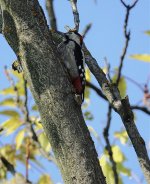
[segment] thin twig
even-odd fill
[[[80,22],[79,15],[77,7],[77,0],[68,0],[70,1],[73,13],[75,26],[75,29],[78,33],[79,29],[79,24]]]
[[[26,183],[28,181],[29,173],[29,165],[30,151],[30,140],[28,139],[26,143]]]
[[[116,84],[118,85],[121,77],[121,73],[123,66],[124,59],[126,55],[130,39],[130,31],[127,31],[128,24],[129,20],[129,17],[131,9],[135,7],[135,6],[138,1],[139,0],[137,0],[131,5],[126,5],[124,1],[122,0],[121,1],[121,2],[126,9],[126,13],[124,23],[124,33],[125,41],[125,45],[122,52],[120,59],[120,64],[118,68],[118,75],[116,80]]]
[[[2,32],[3,20],[2,15],[2,11],[0,6],[0,35]]]
[[[10,74],[10,72],[7,67],[8,66],[4,66],[4,71],[7,78],[14,90],[16,94],[16,103],[19,104],[20,102],[19,90],[18,90],[17,86],[16,86],[14,81]]]
[[[110,161],[112,165],[112,169],[113,171],[115,184],[118,184],[119,180],[118,179],[118,175],[117,170],[116,163],[113,158],[113,154],[109,139],[109,132],[111,120],[112,108],[110,104],[109,103],[107,118],[108,116],[106,127],[104,129],[103,133],[106,143],[106,149],[108,152],[108,156],[109,154]]]
[[[54,0],[46,0],[46,9],[47,9],[50,21],[51,29],[53,30],[57,30],[57,23],[54,9]]]
[[[131,109],[134,110],[139,110],[147,114],[148,115],[150,115],[150,110],[147,110],[149,109],[143,106],[141,106],[131,105]]]
[[[105,100],[107,100],[107,99],[100,89],[90,82],[88,81],[86,81],[86,86],[92,89],[101,97]]]
[[[92,23],[89,23],[85,28],[82,33],[82,37],[85,38],[85,37],[91,28],[92,27]]]

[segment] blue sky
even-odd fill
[[[92,27],[84,41],[94,57],[96,58],[100,66],[104,68],[104,57],[107,57],[108,61],[110,62],[112,70],[118,66],[121,53],[124,45],[123,28],[125,9],[122,5],[119,0],[115,0],[111,1],[107,0],[98,0],[96,5],[93,0],[79,0],[78,4],[80,16],[80,34],[88,23],[92,23]],[[129,59],[129,55],[139,53],[143,54],[146,53],[150,53],[150,37],[144,34],[144,31],[150,29],[150,24],[149,20],[150,16],[150,0],[139,0],[138,4],[132,11],[130,16],[128,28],[131,30],[131,39],[127,54],[124,63],[124,67],[122,73],[138,82],[138,83],[143,84],[147,81],[148,76],[150,76],[150,64]],[[91,103],[89,108],[92,112],[94,116],[94,121],[86,123],[93,127],[99,134],[102,138],[102,132],[106,122],[107,107],[108,105],[93,92],[91,92]],[[65,32],[64,26],[67,25],[74,28],[72,12],[68,0],[55,0],[55,8],[58,25],[58,30]],[[11,63],[17,58],[6,42],[2,35],[0,35],[0,58],[1,62],[0,73],[0,90],[8,86],[9,85],[7,80],[4,76],[3,66],[6,65],[11,69]],[[140,133],[145,140],[147,145],[150,140],[150,120],[148,116],[138,111],[136,113],[136,124]],[[133,170],[133,171],[139,178],[143,176],[133,149],[131,146],[123,146],[119,144],[124,152],[128,160],[125,165]],[[144,97],[142,93],[136,86],[129,81],[127,84],[127,91],[131,104],[135,104]],[[114,131],[118,131],[124,126],[117,114],[113,112],[113,115],[110,133],[110,138],[112,141]],[[52,179],[56,182],[62,182],[62,181],[56,167],[51,163],[50,172]],[[124,177],[124,183],[132,184],[136,181]],[[40,0],[41,4],[45,12],[45,0]],[[98,153],[101,155],[101,150],[96,142],[95,142]],[[93,76],[92,79],[93,83],[97,85],[96,81]],[[4,121],[0,116],[0,122]],[[134,1],[128,0],[129,4]],[[36,177],[36,175],[33,171],[33,176]]]

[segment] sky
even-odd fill
[[[90,51],[101,67],[105,66],[104,58],[106,57],[111,66],[111,70],[117,68],[125,41],[123,35],[123,26],[125,13],[125,9],[120,2],[120,0],[112,0],[114,1],[106,0],[97,0],[96,4],[94,0],[78,0],[78,7],[80,15],[80,32],[81,34],[87,24],[92,23],[92,27],[88,33],[84,41]],[[126,58],[125,59],[122,73],[136,81],[141,85],[145,84],[150,74],[150,64],[145,62],[140,62],[129,58],[129,56],[133,54],[139,54],[150,53],[150,37],[144,34],[144,31],[150,30],[150,24],[149,20],[150,16],[150,0],[139,0],[139,1],[135,8],[131,11],[128,28],[131,32],[131,38]],[[98,133],[101,139],[104,126],[106,125],[108,104],[101,99],[91,90],[91,97],[89,109],[94,116],[94,120],[91,122],[87,122],[88,125],[93,127]],[[74,28],[73,18],[69,0],[55,0],[54,3],[58,26],[58,31],[66,32],[64,26],[67,25]],[[0,73],[0,90],[10,85],[5,77],[4,79],[4,71],[3,66],[7,65],[10,69],[12,62],[17,58],[7,43],[2,35],[0,35],[0,58],[1,62]],[[132,169],[135,175],[141,178],[143,177],[136,155],[132,146],[124,146],[118,143],[128,159],[125,164],[128,168]],[[136,112],[136,125],[141,135],[144,139],[148,149],[148,144],[150,140],[150,120],[148,116],[138,111]],[[139,88],[129,81],[127,83],[127,91],[131,104],[137,104],[143,97],[143,93],[139,89]],[[112,140],[114,131],[119,131],[123,126],[122,122],[117,114],[114,111],[112,121],[110,132],[110,140]],[[57,168],[54,164],[50,164],[50,173],[55,184],[56,183],[63,183]],[[123,177],[124,183],[132,184],[137,182],[131,178]],[[100,157],[102,150],[95,139],[95,143],[97,151]],[[48,19],[48,17],[45,8],[45,0],[41,0],[39,1],[45,12]],[[96,81],[92,75],[92,82],[98,86]],[[134,1],[128,0],[125,2],[131,3]],[[36,177],[36,175],[33,170],[33,177]],[[0,117],[0,123],[4,120]],[[103,144],[106,143],[102,140]],[[0,95],[0,101],[2,98]],[[143,183],[147,183],[144,180]]]

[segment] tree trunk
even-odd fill
[[[11,47],[12,47],[18,58],[21,62],[25,76],[27,80],[39,110],[41,117],[44,129],[48,137],[56,158],[57,162],[62,174],[65,184],[104,184],[106,183],[99,163],[94,145],[84,121],[80,106],[77,105],[74,99],[71,85],[62,67],[59,55],[55,46],[53,43],[44,15],[40,6],[39,5],[37,0],[0,0],[0,4],[2,11],[3,24],[2,25],[2,32]]]

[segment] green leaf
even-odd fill
[[[137,60],[143,61],[146,62],[150,62],[150,55],[148,54],[137,54],[135,55],[131,55],[130,58]]]
[[[14,132],[21,124],[20,119],[18,118],[12,118],[2,123],[1,127],[5,129],[4,130],[6,135],[7,136]]]
[[[88,120],[93,120],[93,116],[90,111],[86,111],[84,114],[85,119]]]
[[[124,167],[122,163],[117,163],[117,169],[119,172],[120,173],[124,174],[125,176],[129,176],[130,178],[131,174],[131,170],[125,167]]]
[[[117,132],[114,133],[114,136],[118,139],[119,139],[122,144],[126,144],[127,143],[129,139],[126,131],[124,129],[123,131]]]
[[[118,86],[120,93],[120,94],[123,99],[126,95],[126,91],[127,87],[125,78],[123,77],[121,77],[119,81],[119,85]],[[115,74],[112,79],[113,82],[115,83],[117,79],[117,75]]]
[[[3,115],[11,117],[11,116],[17,118],[20,116],[19,113],[13,110],[3,110],[5,111],[0,111],[0,114]]]
[[[45,174],[41,176],[38,182],[38,184],[53,184],[49,175]]]
[[[38,111],[38,108],[36,104],[32,106],[32,110],[37,111]]]
[[[25,133],[25,130],[23,129],[21,130],[20,130],[15,139],[16,143],[16,149],[18,150],[20,147],[23,141]]]

